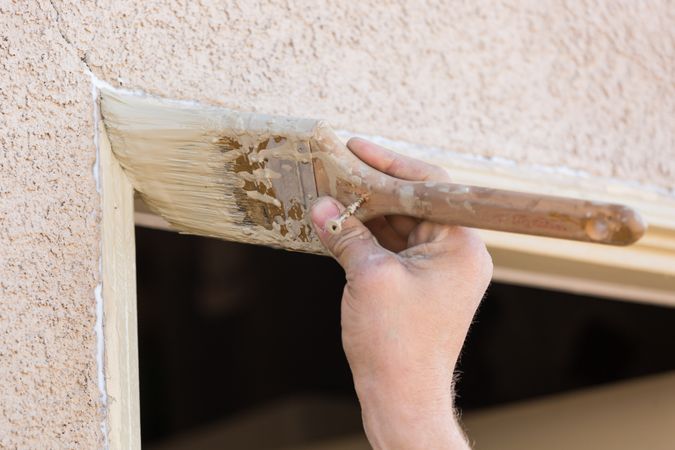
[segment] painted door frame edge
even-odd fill
[[[137,331],[136,278],[133,188],[113,154],[103,125],[98,118],[97,131],[97,142],[101,183],[102,211],[102,256],[101,263],[103,318],[103,363],[105,406],[103,431],[105,448],[117,450],[133,450],[141,448],[138,354]]]

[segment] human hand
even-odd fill
[[[483,243],[474,231],[460,227],[437,224],[402,216],[379,217],[364,225],[353,216],[346,219],[339,234],[331,234],[324,229],[326,221],[337,217],[345,208],[332,198],[321,198],[312,207],[311,216],[318,237],[344,269],[347,281],[342,298],[341,311],[343,346],[353,374],[356,391],[361,404],[365,431],[371,444],[375,449],[468,448],[455,418],[453,406],[453,372],[469,327],[492,275],[492,261]],[[362,139],[351,139],[347,145],[355,155],[374,168],[397,178],[419,181],[449,181],[443,169],[392,152]]]

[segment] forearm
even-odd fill
[[[381,379],[377,381],[355,380],[357,392],[361,404],[364,426],[368,439],[375,450],[394,450],[403,449],[407,450],[426,449],[470,449],[454,412],[450,380],[440,383],[401,379],[392,384]]]

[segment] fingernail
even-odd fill
[[[324,231],[325,227],[325,223],[329,220],[337,218],[340,214],[340,210],[337,204],[333,199],[327,198],[321,198],[311,207],[311,219],[317,231]]]

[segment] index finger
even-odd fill
[[[391,176],[402,179],[413,181],[449,181],[449,177],[446,171],[440,167],[412,158],[397,153],[361,138],[351,138],[347,144],[348,148],[360,159],[367,164],[376,169]]]

